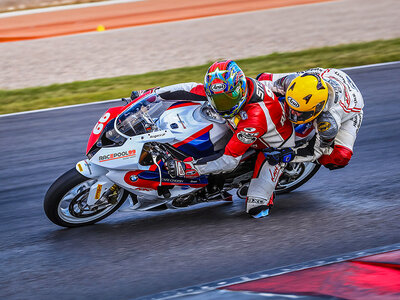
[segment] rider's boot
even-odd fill
[[[246,200],[246,212],[251,216],[254,218],[261,218],[269,215],[270,211],[273,206],[274,196],[274,194],[272,194],[269,200],[263,199],[262,198],[248,197]]]

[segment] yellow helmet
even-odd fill
[[[288,89],[287,89],[285,98],[287,106],[288,117],[291,122],[297,124],[301,124],[309,122],[313,120],[321,113],[325,106],[328,99],[328,88],[325,82],[318,74],[310,73],[304,73],[304,74],[295,78],[290,84]]]

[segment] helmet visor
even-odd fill
[[[211,102],[211,103],[220,114],[230,114],[241,101],[243,96],[239,85],[231,92],[226,92],[211,94],[213,95],[208,95],[208,97]]]
[[[321,101],[310,111],[298,111],[286,104],[288,113],[288,117],[291,122],[298,124],[309,122],[311,121],[321,112],[325,105],[326,101]]]
[[[313,117],[314,113],[314,111],[309,111],[303,112],[297,111],[290,107],[288,109],[288,119],[294,123],[302,123]]]

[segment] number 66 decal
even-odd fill
[[[108,120],[110,117],[110,113],[107,112],[101,117],[99,121],[95,126],[93,130],[93,134],[97,134],[96,135],[101,133],[103,129],[105,124]]]

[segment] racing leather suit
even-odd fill
[[[297,149],[297,155],[293,162],[310,161],[318,160],[322,164],[331,170],[343,167],[347,165],[352,156],[354,143],[363,118],[363,110],[364,103],[363,98],[359,90],[353,81],[347,74],[340,70],[336,69],[313,68],[302,72],[283,74],[260,73],[256,78],[259,80],[272,90],[275,94],[284,96],[292,80],[297,77],[305,73],[310,73],[319,74],[328,86],[329,94],[326,106],[319,116],[310,124],[303,126],[310,128],[316,128],[316,138],[308,143],[301,146]]]
[[[270,89],[256,80],[251,78],[246,78],[248,88],[247,101],[239,113],[234,117],[227,120],[234,133],[226,146],[224,154],[218,159],[202,164],[195,165],[200,175],[205,174],[227,172],[234,170],[239,163],[243,155],[251,148],[257,150],[263,150],[271,147],[279,149],[295,146],[295,133],[293,124],[286,118],[282,104]],[[273,192],[280,176],[286,164],[282,163],[273,166],[269,164],[264,153],[261,151],[258,154],[255,168],[251,182],[247,194],[246,211],[256,207],[272,205]],[[207,101],[203,85],[194,83],[184,83],[158,89],[156,92],[162,99],[187,100],[200,100]]]

